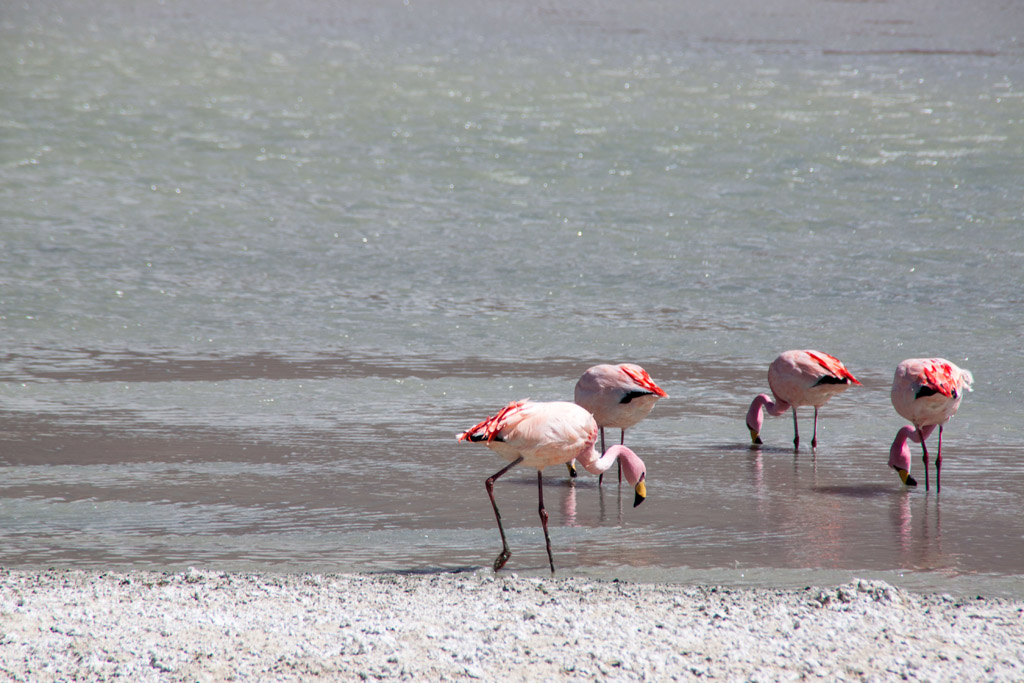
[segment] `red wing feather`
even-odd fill
[[[947,397],[953,397],[957,383],[951,366],[947,363],[931,363],[924,367],[923,376],[923,383]]]
[[[840,360],[826,353],[820,352],[807,352],[809,356],[825,369],[828,373],[840,379],[848,379],[854,384],[860,385],[861,383],[848,371]]]
[[[486,437],[487,442],[491,442],[505,425],[508,417],[521,411],[527,400],[512,402],[501,410],[495,415],[487,418],[476,425],[458,435],[457,440],[462,441],[482,432],[482,435]]]
[[[667,397],[666,392],[659,387],[645,370],[641,369],[637,371],[627,367],[621,367],[621,370],[636,383],[660,397]]]

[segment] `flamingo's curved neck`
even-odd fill
[[[579,460],[580,464],[591,474],[600,475],[608,470],[616,460],[621,459],[623,467],[622,471],[624,476],[631,485],[636,485],[639,475],[644,469],[643,464],[637,455],[627,448],[617,445],[610,448],[598,457],[587,460]]]
[[[899,430],[891,446],[890,453],[889,465],[898,469],[909,471],[911,458],[910,449],[908,442],[920,443],[930,435],[935,428],[935,425],[929,425],[919,428],[913,425],[906,425]]]
[[[599,475],[607,471],[616,460],[618,456],[618,449],[610,449],[598,457],[590,459],[585,461],[581,459],[580,461],[584,468],[592,474]],[[596,450],[592,452],[596,455]]]
[[[751,404],[746,417],[747,426],[757,432],[759,432],[763,423],[762,410],[773,416],[779,416],[783,414],[791,407],[789,403],[780,399],[773,401],[771,397],[767,394],[762,394],[757,395]]]

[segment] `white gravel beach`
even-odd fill
[[[838,587],[773,590],[525,577],[514,574],[356,575],[225,573],[189,569],[182,573],[0,570],[0,679],[19,681],[97,680],[170,681],[410,679],[552,680],[557,679],[660,680],[925,680],[1018,681],[1024,679],[1024,602],[992,598],[913,594],[879,581],[858,580]]]

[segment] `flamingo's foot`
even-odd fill
[[[908,471],[903,469],[894,467],[898,474],[902,482],[906,485],[910,487],[917,487],[917,481],[912,477]]]
[[[572,479],[577,477],[577,471],[574,462],[570,462],[566,463],[569,475]]]
[[[750,433],[752,445],[763,445],[763,442],[759,436],[759,432],[748,426],[748,429]]]
[[[507,562],[511,555],[510,551],[506,546],[501,552],[497,558],[495,559],[493,567],[495,572],[497,572],[503,568]]]

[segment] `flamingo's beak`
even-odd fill
[[[905,485],[914,487],[918,486],[916,480],[910,475],[908,471],[900,468],[894,468],[899,475],[901,480]]]
[[[748,426],[748,429],[750,433],[751,439],[753,445],[762,445],[763,443],[759,436],[759,432],[752,428]]]
[[[577,471],[575,466],[574,461],[566,462],[566,464],[570,478],[577,478]]]
[[[634,507],[638,506],[645,500],[646,496],[646,488],[645,481],[641,480],[636,484],[635,489]]]

